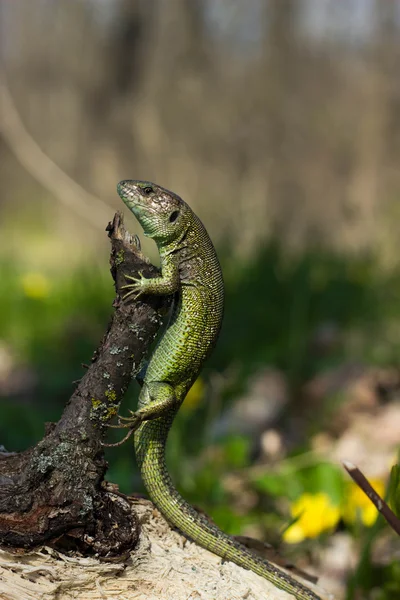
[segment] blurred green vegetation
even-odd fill
[[[291,391],[295,394],[301,384],[323,368],[351,360],[384,365],[397,364],[400,350],[400,272],[383,272],[372,257],[346,257],[319,250],[305,252],[301,256],[284,254],[278,243],[273,242],[261,250],[253,261],[240,263],[229,260],[229,250],[222,251],[226,285],[226,308],[222,332],[216,348],[205,369],[205,380],[212,371],[223,371],[233,365],[233,376],[222,400],[221,407],[245,389],[249,375],[268,364],[284,371]],[[42,433],[44,420],[57,420],[73,388],[73,382],[83,375],[82,363],[88,363],[104,332],[112,311],[113,285],[107,266],[81,267],[69,272],[31,272],[12,262],[2,262],[0,266],[0,274],[3,292],[0,297],[0,340],[14,362],[28,367],[34,373],[36,384],[23,401],[33,408],[26,411],[21,420],[20,397],[2,398],[3,416],[0,431],[4,445],[20,449],[34,442]],[[182,455],[197,455],[207,441],[207,433],[200,430],[210,410],[206,397],[196,409],[179,417],[173,445],[182,447]],[[326,353],[313,349],[313,341],[319,329],[327,325],[334,328],[336,340]],[[18,415],[19,428],[9,427]],[[125,487],[131,475],[127,474],[120,483]],[[194,437],[191,433],[194,427],[200,433]]]
[[[271,364],[283,369],[293,383],[303,380],[323,366],[317,356],[307,351],[314,335],[320,326],[333,325],[341,333],[358,332],[363,338],[371,333],[379,333],[390,318],[399,318],[400,272],[383,273],[372,256],[349,257],[337,255],[321,250],[307,251],[299,255],[288,256],[277,243],[271,243],[259,252],[254,261],[240,265],[229,264],[226,277],[227,291],[227,307],[222,336],[214,355],[215,364],[220,368],[239,358],[245,374],[260,365]],[[359,357],[385,363],[396,358],[397,345],[386,345],[387,340],[381,339],[383,346],[359,344]],[[348,347],[348,337],[327,359],[330,363],[341,361],[353,350]]]
[[[304,444],[273,469],[253,464],[253,439],[233,434],[217,440],[210,437],[210,426],[217,421],[223,409],[245,390],[250,376],[267,365],[277,367],[285,374],[292,398],[296,396],[302,384],[324,368],[352,360],[378,365],[398,364],[400,337],[400,272],[383,272],[371,256],[349,258],[317,250],[290,256],[275,242],[263,248],[253,260],[239,264],[229,259],[229,251],[221,251],[226,283],[226,314],[220,340],[204,372],[197,400],[182,408],[171,433],[168,448],[168,461],[172,475],[187,500],[203,509],[226,531],[239,535],[252,526],[263,539],[278,542],[281,534],[297,517],[290,516],[290,503],[301,497],[308,497],[311,503],[323,494],[338,515],[335,522],[344,522],[340,507],[346,495],[347,480],[338,466],[316,460],[302,462],[309,448]],[[107,266],[78,268],[70,272],[33,272],[9,262],[0,265],[3,292],[0,297],[0,339],[3,351],[10,355],[14,371],[22,368],[31,375],[26,386],[1,398],[0,442],[9,450],[20,450],[38,441],[43,434],[45,421],[57,421],[76,381],[84,374],[81,363],[88,363],[105,330],[112,311],[113,285]],[[131,443],[107,451],[110,467],[107,477],[120,485],[122,492],[143,491],[134,463]],[[380,569],[370,567],[369,555],[364,555],[351,584],[348,599],[357,587],[357,573],[364,572],[367,563],[371,587],[380,584],[380,600],[386,600],[400,584],[397,565]],[[207,399],[210,376],[229,369],[231,375],[216,409]],[[244,480],[253,500],[244,510],[238,495],[225,485],[229,475]],[[315,349],[314,339],[327,323],[335,332],[335,342],[325,352]],[[361,521],[352,533],[361,540],[370,535],[370,530]],[[135,404],[138,387],[133,384],[122,409]],[[322,424],[314,415],[308,433],[318,431]],[[319,538],[322,543],[327,536],[322,525]],[[117,440],[121,432],[111,432],[110,437]],[[304,540],[303,549],[311,542]]]
[[[2,421],[0,427],[1,443],[15,450],[20,450],[39,440],[43,434],[45,421],[57,421],[66,402],[74,387],[73,382],[83,376],[82,363],[89,363],[92,355],[104,332],[111,313],[111,305],[114,292],[111,277],[107,269],[81,268],[71,273],[43,272],[27,270],[14,263],[6,262],[0,264],[0,274],[3,292],[0,297],[0,339],[4,352],[9,353],[13,371],[23,367],[23,377],[29,374],[27,386],[22,385],[22,393],[2,398]],[[30,386],[31,378],[34,383]]]
[[[235,365],[232,389],[227,391],[228,401],[246,387],[248,376],[267,364],[283,370],[292,390],[322,368],[350,358],[381,364],[392,364],[398,361],[400,340],[387,330],[393,322],[400,319],[400,272],[382,273],[371,257],[347,258],[320,251],[310,251],[300,256],[286,256],[277,243],[271,243],[251,262],[242,264],[228,260],[228,252],[222,252],[226,283],[226,309],[221,336],[205,372],[222,371],[231,365]],[[3,292],[0,297],[0,339],[17,364],[27,365],[34,373],[37,383],[28,401],[36,410],[25,413],[25,420],[36,425],[32,428],[27,427],[23,437],[7,426],[14,410],[19,413],[18,398],[12,400],[5,410],[0,430],[10,446],[15,446],[18,434],[18,449],[31,443],[40,432],[43,420],[57,419],[72,389],[72,382],[83,375],[81,363],[88,363],[105,329],[112,310],[113,286],[107,266],[81,267],[71,272],[41,272],[25,270],[17,264],[8,261],[0,264],[0,274]],[[320,327],[327,324],[337,329],[339,342],[325,354],[313,351],[312,342]],[[204,441],[202,434],[194,438],[188,430],[187,441],[195,443],[194,452],[199,452],[198,442]],[[191,419],[199,420],[208,409],[205,402]],[[3,397],[3,408],[8,399]]]

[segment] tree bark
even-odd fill
[[[119,406],[132,378],[138,371],[143,358],[155,337],[170,304],[170,297],[144,297],[135,302],[121,301],[121,287],[126,283],[125,274],[135,275],[141,271],[146,278],[156,275],[158,271],[141,253],[138,237],[134,238],[124,229],[122,215],[117,213],[107,228],[112,246],[110,264],[117,294],[114,304],[115,311],[106,333],[92,359],[92,363],[71,397],[59,422],[47,425],[45,436],[36,446],[18,454],[4,452],[0,454],[0,544],[29,548],[60,536],[64,544],[66,534],[69,542],[92,550],[101,555],[119,554],[135,545],[138,537],[138,525],[128,503],[122,495],[115,495],[102,481],[107,468],[102,446],[108,423],[118,412]]]

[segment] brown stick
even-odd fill
[[[361,471],[352,463],[345,460],[342,464],[346,470],[355,482],[371,501],[382,515],[390,526],[391,526],[398,535],[400,535],[400,521],[387,504],[374,489]]]

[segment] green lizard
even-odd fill
[[[151,499],[167,520],[193,541],[221,557],[253,571],[271,582],[277,587],[291,594],[298,600],[321,600],[319,596],[272,563],[259,557],[219,529],[185,501],[173,486],[165,464],[165,449],[168,433],[177,412],[217,339],[223,315],[224,288],[221,270],[213,245],[202,223],[185,202],[175,194],[153,183],[133,180],[119,182],[117,189],[119,195],[141,224],[145,235],[156,241],[161,261],[161,277],[146,279],[140,273],[138,278],[126,277],[132,282],[124,287],[129,290],[125,297],[137,297],[142,294],[175,294],[174,305],[168,326],[153,354],[144,375],[137,410],[120,425],[134,431],[135,452],[145,487]]]

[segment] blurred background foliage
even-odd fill
[[[181,194],[200,215],[217,246],[226,278],[226,317],[218,346],[181,410],[168,445],[170,470],[186,498],[206,511],[227,531],[287,545],[285,550],[303,564],[324,573],[323,583],[341,598],[388,600],[400,591],[399,545],[365,499],[342,472],[340,459],[352,459],[370,475],[377,490],[383,494],[399,438],[400,269],[398,263],[400,107],[400,1],[367,0],[234,0],[0,0],[1,101],[0,140],[0,443],[10,450],[22,450],[42,438],[45,421],[56,421],[103,334],[112,310],[113,288],[108,269],[108,241],[104,229],[116,209],[123,209],[114,189],[117,182],[125,178],[151,179]],[[110,466],[108,477],[126,492],[142,491],[130,444],[108,451]],[[157,263],[156,249],[144,239],[144,251]],[[123,408],[134,405],[137,389],[134,383]],[[133,217],[126,216],[131,231],[141,233]]]

